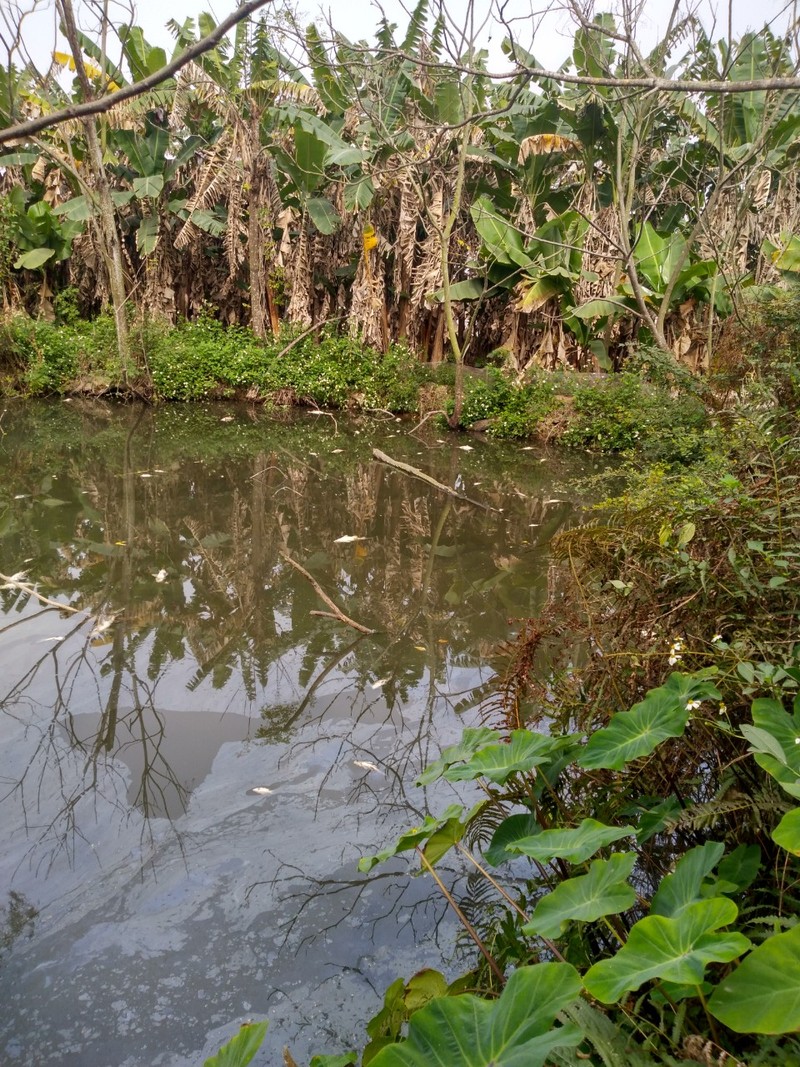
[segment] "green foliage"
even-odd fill
[[[726,456],[708,456],[688,471],[668,472],[663,465],[628,475],[627,492],[604,505],[607,522],[561,533],[554,546],[555,558],[569,560],[585,622],[584,638],[595,655],[538,685],[523,638],[505,675],[503,704],[513,723],[520,707],[534,707],[530,762],[515,758],[526,749],[523,730],[470,730],[417,780],[477,778],[490,798],[466,820],[461,846],[481,847],[483,862],[498,869],[486,883],[514,894],[515,907],[470,910],[470,918],[497,964],[523,966],[554,951],[581,971],[584,993],[605,1005],[613,1032],[621,1034],[622,1063],[679,1063],[686,1033],[710,1034],[709,1012],[729,1029],[713,1039],[747,1063],[785,1063],[798,1022],[797,901],[789,888],[800,874],[800,809],[790,807],[800,772],[800,646],[796,639],[799,558],[789,533],[800,517],[797,477],[800,441],[778,430],[781,422],[745,411],[728,427]],[[583,1022],[583,1055],[617,1047],[597,1019],[577,1005],[564,1015]],[[780,973],[786,996],[775,997],[767,974]],[[541,739],[563,741],[564,749],[547,751]],[[563,1052],[553,1055],[553,1063],[578,1063]],[[492,982],[488,971],[479,967],[477,981]],[[608,703],[630,709],[608,714]],[[625,852],[609,851],[625,837]]]
[[[590,448],[605,452],[623,452],[635,449],[651,462],[678,463],[686,464],[698,460],[707,449],[707,414],[701,400],[691,391],[674,397],[666,384],[647,385],[639,374],[626,372],[590,387],[579,388],[573,397],[576,417],[563,436],[564,443],[574,447]]]
[[[540,862],[548,862],[555,858],[564,859],[574,864],[579,864],[590,858],[602,847],[632,834],[633,826],[611,827],[587,817],[577,827],[547,829],[533,835],[520,838],[506,844],[507,851],[524,855]]]
[[[249,331],[238,327],[224,327],[211,317],[202,317],[197,321],[163,333],[148,355],[157,394],[164,399],[184,400],[254,390],[265,399],[275,394],[293,396],[297,401],[320,406],[384,409],[399,412],[416,410],[418,389],[424,378],[417,361],[404,349],[395,345],[385,356],[349,338],[328,335],[303,337],[294,342],[285,335],[267,342],[258,341]]]
[[[238,1033],[215,1055],[205,1060],[204,1067],[246,1067],[251,1061],[260,1048],[266,1034],[268,1023],[264,1021],[259,1023],[246,1023],[242,1025]]]
[[[536,378],[526,384],[516,385],[499,369],[490,368],[485,379],[469,377],[466,386],[461,421],[461,425],[467,429],[480,420],[489,420],[488,434],[500,438],[522,438],[533,435],[542,419],[557,407],[553,383],[544,377]]]
[[[693,706],[710,699],[720,700],[720,693],[708,679],[708,671],[690,677],[673,671],[664,686],[650,691],[645,699],[629,711],[613,716],[608,727],[593,734],[580,761],[585,769],[611,768],[619,770],[632,760],[648,755],[666,738],[679,736],[684,732]]]
[[[722,897],[716,897],[689,905],[679,916],[672,918],[655,915],[641,919],[631,930],[625,943],[613,958],[595,963],[584,976],[584,985],[590,994],[604,1003],[614,1003],[627,991],[638,989],[646,982],[656,978],[673,983],[697,987],[702,984],[706,967],[713,962],[730,962],[748,949],[751,944],[747,938],[736,932],[718,932],[721,927],[729,925],[737,918],[738,910],[734,902]]]
[[[732,973],[718,986],[709,1002],[709,1009],[714,1016],[736,1033],[781,1034],[800,1030],[800,925],[784,933],[776,934],[754,949]]]
[[[596,860],[591,863],[588,874],[565,880],[557,885],[555,889],[540,900],[535,909],[530,922],[522,927],[523,934],[556,938],[565,932],[567,924],[572,921],[592,922],[607,915],[626,911],[636,902],[636,893],[628,882],[637,858],[635,853],[614,854],[607,860]]]
[[[411,1017],[408,1036],[404,1042],[387,1046],[370,1061],[374,1067],[429,1067],[433,1063],[446,1064],[450,1067],[537,1067],[544,1064],[554,1048],[577,1045],[582,1034],[571,1022],[554,1028],[557,1015],[577,999],[580,989],[580,978],[569,964],[548,963],[518,969],[511,977],[499,999],[494,1003],[468,994],[435,999]]]
[[[796,408],[800,402],[800,287],[795,278],[786,288],[764,287],[750,292],[739,317],[729,322],[714,356],[712,367],[715,384],[719,387],[743,389],[757,401],[769,403],[771,399],[788,408]]]

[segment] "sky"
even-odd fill
[[[570,19],[559,0],[549,4],[535,0],[507,0],[503,9],[510,13],[519,42],[531,51],[544,68],[557,68],[569,54],[572,35]],[[340,0],[321,6],[313,0],[299,0],[297,5],[303,23],[321,19],[330,20],[336,29],[352,40],[372,40],[383,9],[390,20],[399,24],[401,34],[409,19],[400,0],[351,0]],[[168,18],[180,21],[208,10],[219,22],[233,10],[237,0],[134,0],[129,0],[135,7],[135,22],[143,28],[147,41],[165,48],[170,55],[174,40],[165,28]],[[16,21],[10,13],[13,3],[19,3],[24,10],[36,6],[37,10],[22,22],[22,40],[37,65],[46,68],[53,49],[66,50],[64,42],[59,38],[51,0],[0,0],[1,19]],[[760,28],[764,21],[774,19],[783,26],[792,7],[783,0],[730,0],[735,33]],[[507,31],[491,16],[497,5],[491,0],[474,0],[475,26],[481,26],[481,41],[489,50],[491,71],[508,69],[499,46]],[[642,8],[640,23],[642,43],[646,46],[656,41],[658,32],[666,23],[673,0],[640,0]],[[707,26],[716,23],[722,37],[727,29],[728,3],[717,5],[711,0],[694,0]],[[463,26],[469,0],[448,0],[447,6],[454,26]],[[130,22],[130,3],[110,0],[111,21]],[[89,0],[73,0],[79,11],[79,20],[87,33],[96,18],[91,17]],[[612,8],[614,3],[597,1],[597,12]],[[263,9],[269,14],[277,9],[277,3]]]

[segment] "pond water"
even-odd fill
[[[152,409],[74,402],[7,404],[0,430],[0,569],[75,612],[67,613],[7,584],[0,597],[0,1062],[41,1067],[195,1067],[246,1019],[270,1018],[267,1041],[255,1064],[280,1064],[285,1045],[302,1065],[315,1052],[337,1053],[364,1045],[363,1028],[391,980],[429,965],[458,970],[456,928],[436,887],[403,858],[361,877],[356,864],[455,796],[413,787],[415,775],[471,723],[492,684],[494,648],[544,602],[549,580],[546,542],[577,511],[571,484],[588,470],[583,458],[451,436],[413,435],[409,423],[334,419],[326,414],[272,417],[264,411],[230,405]],[[460,501],[372,459],[375,446],[485,505]],[[368,636],[317,612],[329,610],[287,556],[301,564],[347,615],[378,633]]]

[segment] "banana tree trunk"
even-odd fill
[[[266,277],[264,228],[262,223],[263,197],[262,164],[259,151],[259,115],[256,111],[250,120],[250,136],[252,156],[250,166],[248,203],[248,257],[250,288],[251,328],[257,337],[264,338],[267,334],[267,281]]]

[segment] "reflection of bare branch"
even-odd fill
[[[74,607],[51,599],[39,593],[33,585],[22,581],[13,577],[0,573],[0,579],[4,584],[3,588],[16,588],[28,594],[44,604],[66,612],[75,614],[84,613],[88,615],[92,614],[84,609]]]
[[[280,554],[288,563],[308,580],[317,594],[331,609],[330,617],[337,619],[361,633],[367,635],[373,635],[378,631],[366,627],[347,616],[324,591],[311,574],[296,561],[285,551],[281,550]],[[327,613],[313,612],[311,613],[327,615]]]

